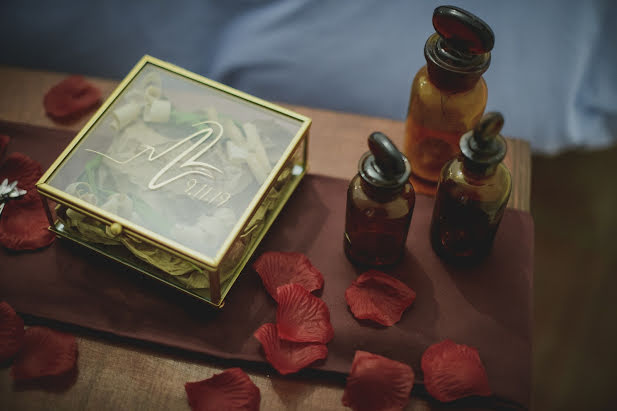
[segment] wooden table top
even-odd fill
[[[184,382],[203,380],[226,368],[217,362],[185,352],[171,351],[166,347],[125,340],[80,329],[76,331],[79,346],[78,375],[75,384],[63,391],[17,390],[14,386],[7,367],[0,369],[0,403],[3,409],[94,409],[150,410],[189,409],[184,388]],[[400,121],[283,104],[293,110],[312,118],[309,149],[309,172],[347,179],[357,172],[357,161],[367,149],[366,138],[373,131],[379,130],[387,134],[401,148],[403,143],[404,123]],[[49,119],[45,114],[42,102],[45,91],[64,78],[66,74],[0,66],[0,120],[25,123],[45,127],[78,131],[86,123],[87,117],[71,125],[60,125]],[[261,391],[261,410],[328,410],[345,409],[341,403],[344,384],[290,376],[284,378],[276,374],[249,372],[251,378]],[[531,165],[529,144],[522,140],[508,139],[508,152],[505,162],[512,174],[513,188],[509,207],[529,211]],[[111,94],[118,81],[90,78],[102,90],[104,98]],[[424,399],[412,398],[407,410],[422,410],[439,409]]]

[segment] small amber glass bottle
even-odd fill
[[[421,68],[415,77],[412,86],[406,124],[405,153],[412,165],[412,177],[430,192],[434,192],[443,165],[459,153],[458,143],[461,135],[475,126],[483,114],[487,99],[487,87],[482,75],[488,68],[490,63],[490,52],[494,44],[494,34],[487,24],[469,12],[453,6],[442,6],[435,9],[433,16],[433,24],[436,32],[427,39],[424,51],[427,65]]]
[[[378,131],[370,135],[368,141],[370,151],[364,154],[359,161],[358,173],[350,182],[347,194],[346,219],[344,241],[344,251],[351,261],[360,265],[377,266],[391,265],[397,263],[403,255],[410,223],[415,203],[415,192],[409,180],[410,172],[409,162],[387,137]]]
[[[507,168],[501,162],[506,154],[506,141],[499,133],[503,125],[503,116],[495,112],[486,114],[475,128],[461,137],[460,141],[461,155],[447,163],[441,172],[431,224],[430,232],[432,245],[437,254],[449,262],[465,264],[477,262],[490,253],[496,232],[501,220],[511,192],[511,177]]]

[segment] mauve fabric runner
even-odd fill
[[[445,338],[476,347],[487,370],[490,384],[499,400],[512,401],[527,408],[530,400],[531,364],[531,308],[533,269],[533,221],[528,213],[507,209],[501,224],[492,255],[473,269],[457,269],[444,265],[433,253],[427,236],[434,199],[418,195],[407,244],[407,251],[402,263],[386,272],[402,281],[416,291],[417,299],[393,327],[384,327],[355,320],[346,306],[344,291],[362,271],[348,262],[342,248],[347,181],[308,174],[290,199],[255,254],[268,250],[303,252],[324,275],[325,287],[319,295],[329,306],[335,337],[328,345],[328,360],[315,364],[313,368],[347,374],[356,350],[364,350],[410,364],[421,378],[420,356],[428,346]],[[259,343],[251,334],[262,324],[275,321],[276,304],[264,289],[257,274],[248,265],[230,292],[222,310],[216,311],[112,261],[64,240],[58,240],[51,247],[37,252],[12,253],[0,250],[0,300],[6,300],[19,312],[61,321],[115,334],[181,348],[222,358],[265,362]],[[0,122],[0,133],[12,136],[7,152],[22,151],[40,162],[45,170],[72,138],[75,133],[10,123]]]

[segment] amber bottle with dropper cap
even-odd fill
[[[361,157],[358,167],[358,173],[350,182],[347,194],[346,219],[344,241],[344,251],[351,261],[360,265],[375,266],[392,265],[399,261],[404,253],[407,235],[415,203],[415,192],[409,181],[410,167],[408,160],[383,133],[375,132],[368,137],[369,151]]]
[[[412,180],[417,189],[428,192],[434,192],[440,171],[445,163],[459,153],[458,143],[461,135],[475,126],[483,114],[487,99],[487,87],[482,75],[489,67],[492,49],[494,44],[494,34],[486,23],[472,14],[460,8],[451,6],[442,6],[435,9],[432,21],[436,32],[429,37],[425,45],[424,53],[427,63],[416,75],[412,85],[406,125],[405,153],[412,165]]]
[[[503,117],[500,113],[494,112],[485,115],[473,130],[463,135],[460,141],[461,155],[447,163],[441,172],[431,224],[430,232],[432,245],[437,254],[449,262],[465,264],[477,262],[491,252],[494,239],[508,201],[512,186],[510,173],[502,162],[506,153],[506,141],[499,133],[503,125]]]

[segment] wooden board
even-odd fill
[[[48,391],[37,389],[21,390],[14,386],[7,367],[0,369],[0,402],[4,409],[96,409],[153,410],[189,409],[183,384],[207,378],[225,368],[220,362],[184,352],[170,352],[166,348],[73,329],[78,338],[79,350],[78,375],[74,384],[64,390]],[[398,146],[402,146],[404,123],[396,120],[350,114],[284,104],[290,108],[313,119],[309,144],[310,172],[348,179],[356,173],[358,158],[367,150],[366,139],[371,131],[379,130],[390,136]],[[66,74],[0,66],[0,119],[62,129],[79,130],[87,119],[68,125],[57,124],[46,116],[42,104],[44,94],[52,86],[64,78]],[[345,409],[341,403],[343,383],[294,377],[284,377],[251,371],[249,375],[262,392],[261,410],[328,410]],[[530,175],[530,146],[522,140],[508,139],[509,149],[506,163],[512,172],[513,188],[509,206],[529,211]],[[407,409],[416,411],[442,408],[425,400],[413,398]],[[105,97],[111,93],[118,81],[90,78],[101,89]]]

